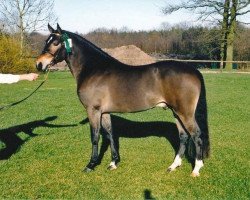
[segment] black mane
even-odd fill
[[[103,56],[109,60],[117,62],[120,64],[122,64],[126,65],[115,58],[111,56],[100,48],[98,47],[94,44],[83,37],[77,34],[67,31],[64,30],[63,32],[68,34],[69,36],[73,37],[86,46],[90,47],[93,51],[94,49],[96,53],[102,56]]]

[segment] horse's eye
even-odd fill
[[[59,41],[58,40],[54,40],[56,41],[53,41],[53,45],[58,46],[59,45]]]

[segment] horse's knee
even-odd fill
[[[97,146],[99,142],[98,139],[94,139],[92,142],[92,145],[96,146],[96,144]]]

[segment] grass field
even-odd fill
[[[199,178],[191,178],[192,166],[185,157],[181,167],[174,172],[168,174],[166,169],[172,163],[175,153],[174,149],[178,145],[177,132],[171,112],[157,108],[149,111],[132,114],[121,114],[113,116],[113,123],[115,131],[119,136],[119,141],[121,161],[117,170],[108,172],[107,168],[110,161],[110,149],[103,151],[104,155],[101,163],[94,172],[86,174],[81,171],[89,160],[91,149],[89,129],[89,125],[79,123],[86,118],[86,113],[76,95],[76,83],[69,72],[58,72],[49,74],[49,80],[32,96],[26,101],[14,107],[0,112],[0,199],[6,198],[31,199],[41,198],[78,199],[142,199],[146,198],[165,199],[249,199],[250,157],[250,136],[249,132],[250,128],[249,118],[250,108],[250,75],[238,74],[204,74],[207,90],[208,110],[211,141],[211,157],[207,160]],[[42,80],[42,75],[39,81],[29,83],[25,82],[9,85],[0,85],[0,106],[17,100],[29,94]]]

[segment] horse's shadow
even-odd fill
[[[176,154],[179,147],[179,135],[178,130],[175,123],[167,122],[156,121],[154,122],[139,122],[131,121],[115,115],[111,115],[113,134],[114,140],[119,154],[119,138],[141,138],[153,136],[160,137],[164,137],[171,145],[175,151]],[[102,142],[100,150],[99,159],[100,164],[102,162],[101,161],[104,155],[108,148],[110,143],[108,139],[105,135],[103,131],[102,132]],[[84,119],[80,124],[84,124],[88,122],[88,119]]]
[[[19,151],[22,145],[29,140],[34,137],[39,136],[39,135],[34,133],[34,129],[39,127],[43,127],[56,128],[64,127],[77,126],[75,125],[55,125],[47,123],[54,120],[58,117],[56,116],[52,116],[41,120],[37,120],[23,124],[15,126],[0,130],[0,141],[4,144],[4,148],[0,148],[0,160],[8,159],[9,158],[14,154]],[[17,134],[22,132],[24,133],[28,136],[23,139]]]

